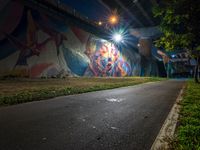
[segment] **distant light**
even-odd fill
[[[121,34],[117,33],[116,32],[113,36],[113,40],[118,43],[124,40],[123,39],[123,38]]]
[[[177,56],[175,55],[171,55],[172,58],[175,58]]]
[[[113,15],[109,17],[109,23],[113,25],[117,24],[119,21],[119,17],[117,15]]]
[[[101,26],[102,24],[101,20],[100,22],[99,20],[98,25]]]
[[[140,44],[138,42],[137,46],[140,47]]]

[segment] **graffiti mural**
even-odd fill
[[[72,26],[65,23],[61,20],[51,17],[46,14],[42,14],[38,11],[26,7],[21,4],[14,1],[9,1],[0,8],[0,22],[7,22],[8,26],[4,24],[0,24],[0,75],[3,76],[38,77],[51,77],[74,76],[96,76],[100,77],[111,76],[116,77],[124,76],[139,75],[141,70],[140,59],[140,55],[137,53],[128,49],[123,48],[119,49],[117,46],[110,42],[100,38],[85,31],[79,27]],[[9,17],[14,18],[9,25],[8,21]],[[14,5],[16,9],[13,9]]]
[[[90,60],[90,63],[88,68],[86,72],[86,74],[88,74],[96,76],[130,76],[131,74],[131,67],[129,63],[127,62],[126,58],[122,55],[118,49],[114,44],[109,42],[105,40],[101,40],[94,38],[89,38],[86,48],[85,54],[87,55]]]

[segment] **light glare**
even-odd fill
[[[114,24],[113,25],[118,23],[119,20],[117,15],[113,15],[111,16],[110,16],[109,20],[110,24]]]
[[[99,20],[98,25],[101,26],[102,24],[101,20],[100,22]]]
[[[113,39],[115,42],[119,42],[123,40],[121,39],[123,39],[121,34],[117,33],[113,35]]]

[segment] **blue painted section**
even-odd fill
[[[83,58],[78,55],[76,55],[70,50],[64,47],[62,47],[63,52],[65,60],[68,65],[68,66],[72,72],[80,76],[84,76],[83,75],[85,72],[88,66],[88,63]]]

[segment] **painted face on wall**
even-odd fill
[[[118,49],[114,44],[104,40],[96,39],[92,39],[92,38],[88,41],[91,43],[87,44],[87,46],[86,53],[90,59],[90,63],[89,67],[91,72],[96,76],[125,76],[130,75],[131,70],[130,66],[127,62],[126,63],[124,58]],[[92,47],[88,47],[89,44]]]

